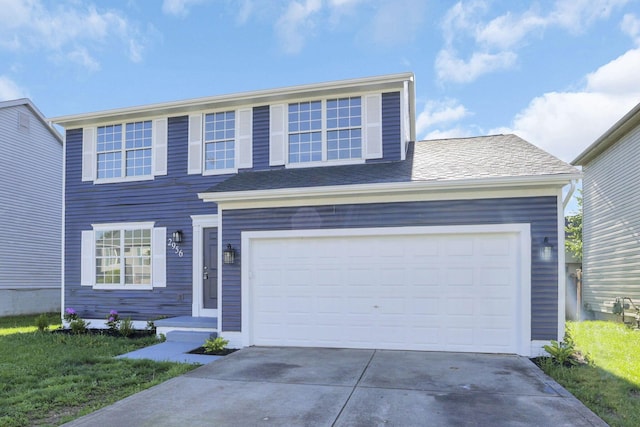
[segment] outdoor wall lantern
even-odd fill
[[[545,261],[550,261],[552,257],[552,254],[553,246],[549,241],[548,237],[545,237],[543,243],[541,250],[541,258]]]
[[[173,242],[177,243],[181,243],[182,241],[182,236],[183,238],[182,232],[181,230],[177,230],[172,233],[172,238]]]
[[[227,244],[226,248],[223,252],[223,263],[226,264],[234,264],[235,260],[235,250],[236,249],[232,248],[231,244]]]

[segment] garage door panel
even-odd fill
[[[250,241],[250,271],[251,343],[259,345],[285,345],[463,351],[516,352],[516,333],[517,234],[494,234],[468,235],[403,235],[291,238],[257,238]]]

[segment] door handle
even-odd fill
[[[203,280],[208,280],[208,272],[204,272],[203,276]]]

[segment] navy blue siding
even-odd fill
[[[313,215],[313,221],[301,227],[299,219],[292,220],[300,208],[296,207],[223,211],[222,226],[223,244],[231,243],[237,250],[236,255],[240,256],[241,232],[259,230],[289,230],[299,228],[347,228],[370,227],[425,226],[481,224],[531,223],[532,251],[532,339],[546,340],[557,338],[558,298],[557,292],[558,276],[556,250],[551,261],[543,262],[538,255],[545,237],[557,248],[556,197],[521,198],[448,201],[412,202],[388,204],[335,205],[313,207],[318,215]],[[241,330],[240,271],[242,261],[239,257],[235,265],[223,265],[223,287],[222,292],[223,324],[224,330],[237,331]]]
[[[400,92],[382,93],[382,129],[383,155],[383,159],[371,159],[366,162],[396,161],[401,159],[401,117]]]
[[[206,190],[230,175],[214,176],[187,175],[187,150],[188,117],[169,118],[168,133],[168,174],[148,181],[104,184],[95,185],[90,182],[81,182],[82,129],[68,130],[66,136],[66,169],[65,306],[75,308],[82,317],[102,318],[112,309],[116,309],[124,316],[130,316],[134,319],[149,319],[161,316],[191,315],[192,307],[192,228],[191,215],[217,213],[217,206],[212,203],[204,203],[198,199],[197,193]],[[155,221],[156,227],[167,227],[168,237],[174,230],[182,230],[184,238],[181,247],[185,256],[180,257],[167,248],[167,287],[142,291],[120,290],[94,290],[90,287],[80,287],[80,262],[81,230],[92,230],[92,223]]]
[[[268,105],[266,106],[254,107],[253,112],[253,170],[264,170],[269,169],[269,119],[270,109]]]

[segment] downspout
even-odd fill
[[[575,191],[576,185],[577,180],[571,180],[570,187],[569,191],[568,192],[563,201],[563,212],[564,212]]]

